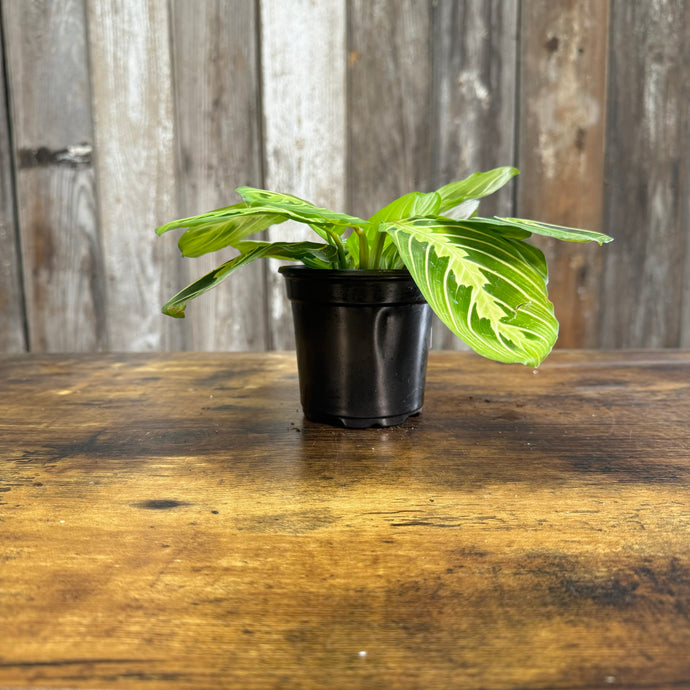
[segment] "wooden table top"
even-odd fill
[[[0,687],[139,688],[688,688],[690,677],[690,352],[579,353],[556,351],[538,370],[489,362],[469,353],[431,353],[424,413],[397,428],[354,431],[308,423],[300,414],[294,354],[233,354],[29,355],[0,357]]]

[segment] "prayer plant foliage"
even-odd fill
[[[189,218],[175,220],[156,229],[159,235],[176,228],[187,228],[177,243],[184,257],[196,257],[230,246],[239,254],[186,287],[163,306],[164,314],[183,318],[187,302],[219,284],[236,269],[262,258],[296,261],[315,269],[373,270],[406,268],[441,321],[477,353],[493,360],[536,366],[550,353],[558,335],[558,323],[547,295],[547,269],[544,253],[524,240],[535,234],[571,241],[609,242],[612,238],[600,233],[522,219],[476,216],[479,200],[504,186],[518,171],[511,167],[500,167],[446,185],[432,193],[409,192],[378,211],[368,220],[318,207],[295,196],[247,187],[239,187],[240,203]],[[308,225],[322,241],[316,242],[268,242],[246,238],[290,219]]]

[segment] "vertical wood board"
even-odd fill
[[[100,212],[107,281],[107,313],[110,347],[117,351],[136,351],[178,349],[183,346],[184,323],[162,316],[160,306],[180,286],[180,262],[175,243],[157,240],[153,229],[176,215],[177,209],[174,171],[175,167],[168,3],[142,0],[88,0],[89,30],[100,199]]]
[[[431,11],[432,3],[412,0],[352,0],[348,5],[348,158],[349,211],[355,215],[366,218],[393,199],[410,191],[429,191],[432,183],[431,130]]]
[[[172,20],[177,169],[179,206],[178,216],[185,217],[234,203],[240,199],[232,190],[241,185],[262,187],[261,134],[258,47],[257,2],[201,0],[193,3],[175,2],[171,4]],[[240,270],[217,288],[190,304],[184,326],[185,348],[195,350],[263,350],[266,346],[264,264],[257,262]],[[232,256],[233,252],[218,252],[208,256],[186,260],[184,282],[196,279]],[[174,243],[173,236],[164,236],[160,242]]]
[[[452,181],[462,179],[475,172],[505,165],[513,165],[514,149],[518,5],[515,0],[441,0],[433,7],[432,50],[433,116],[431,120],[432,150],[432,187],[437,188]],[[514,182],[481,202],[481,215],[512,215]],[[432,345],[438,349],[466,349],[466,345],[435,318]]]
[[[606,126],[606,92],[608,29],[608,2],[601,0],[533,0],[522,5],[519,141],[521,175],[518,181],[518,214],[525,217],[570,226],[601,230],[604,187],[604,142]],[[550,270],[549,292],[561,325],[558,347],[594,347],[598,342],[598,314],[601,262],[604,250],[592,244],[573,244],[539,238],[535,242],[545,251]]]
[[[642,3],[612,0],[612,43],[607,132],[607,188],[605,200],[606,229],[617,239],[606,253],[602,278],[601,345],[605,347],[678,347],[681,343],[681,323],[689,318],[683,312],[683,300],[688,240],[688,215],[690,139],[688,132],[690,93],[690,7],[685,0],[652,0]]]
[[[104,291],[100,241],[95,211],[96,193],[92,159],[92,131],[84,6],[82,0],[64,0],[59,3],[45,1],[3,3],[3,20],[7,43],[7,68],[10,92],[15,154],[18,216],[21,238],[29,340],[32,351],[88,351],[105,349],[107,344],[104,314]]]
[[[680,86],[684,95],[679,104],[680,111],[679,124],[679,139],[682,149],[677,172],[677,198],[679,206],[677,210],[678,220],[681,236],[681,246],[684,251],[684,263],[682,275],[682,286],[680,324],[680,339],[677,347],[684,349],[690,349],[690,9],[686,3],[684,13],[684,23],[676,29],[681,32],[684,51],[681,64],[681,71],[679,76]]]
[[[433,10],[433,97],[434,115],[431,123],[433,138],[433,187],[438,187],[478,171],[513,164],[515,145],[514,127],[515,121],[518,4],[516,0],[440,0]],[[507,187],[482,202],[481,215],[508,214],[512,212],[512,187]]]
[[[318,205],[344,211],[346,182],[345,37],[346,22],[345,0],[317,3],[307,0],[264,0],[261,4],[261,27],[265,170],[265,183],[268,189],[294,194]],[[275,273],[277,262],[270,260],[267,278],[267,294],[269,314],[269,344],[272,349],[294,348],[292,322],[282,277]],[[287,240],[318,239],[307,227],[285,223],[268,230],[270,240]]]
[[[3,34],[0,26],[0,316],[2,323],[0,330],[0,352],[21,352],[27,348],[24,329],[24,309],[20,267],[20,251],[18,240],[14,194],[14,178],[12,162],[9,113],[6,98]],[[2,22],[2,8],[0,4],[0,22]]]

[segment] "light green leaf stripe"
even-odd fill
[[[557,338],[558,324],[548,299],[541,252],[535,248],[522,250],[522,241],[504,238],[486,230],[462,227],[462,221],[447,226],[427,220],[392,223],[387,228],[404,262],[433,310],[450,329],[479,354],[503,362],[515,362],[536,366],[549,354]]]

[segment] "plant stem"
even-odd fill
[[[377,232],[373,247],[372,266],[370,266],[374,269],[379,269],[380,267],[382,254],[386,237],[386,233],[382,232]]]
[[[337,233],[329,229],[326,229],[326,233],[327,232],[332,244],[336,247],[337,251],[338,259],[338,264],[337,268],[342,269],[347,268],[347,261],[345,249],[341,240]]]
[[[357,235],[359,240],[359,260],[360,268],[365,269],[371,268],[370,263],[369,247],[365,233],[359,228],[355,226],[353,229]]]

